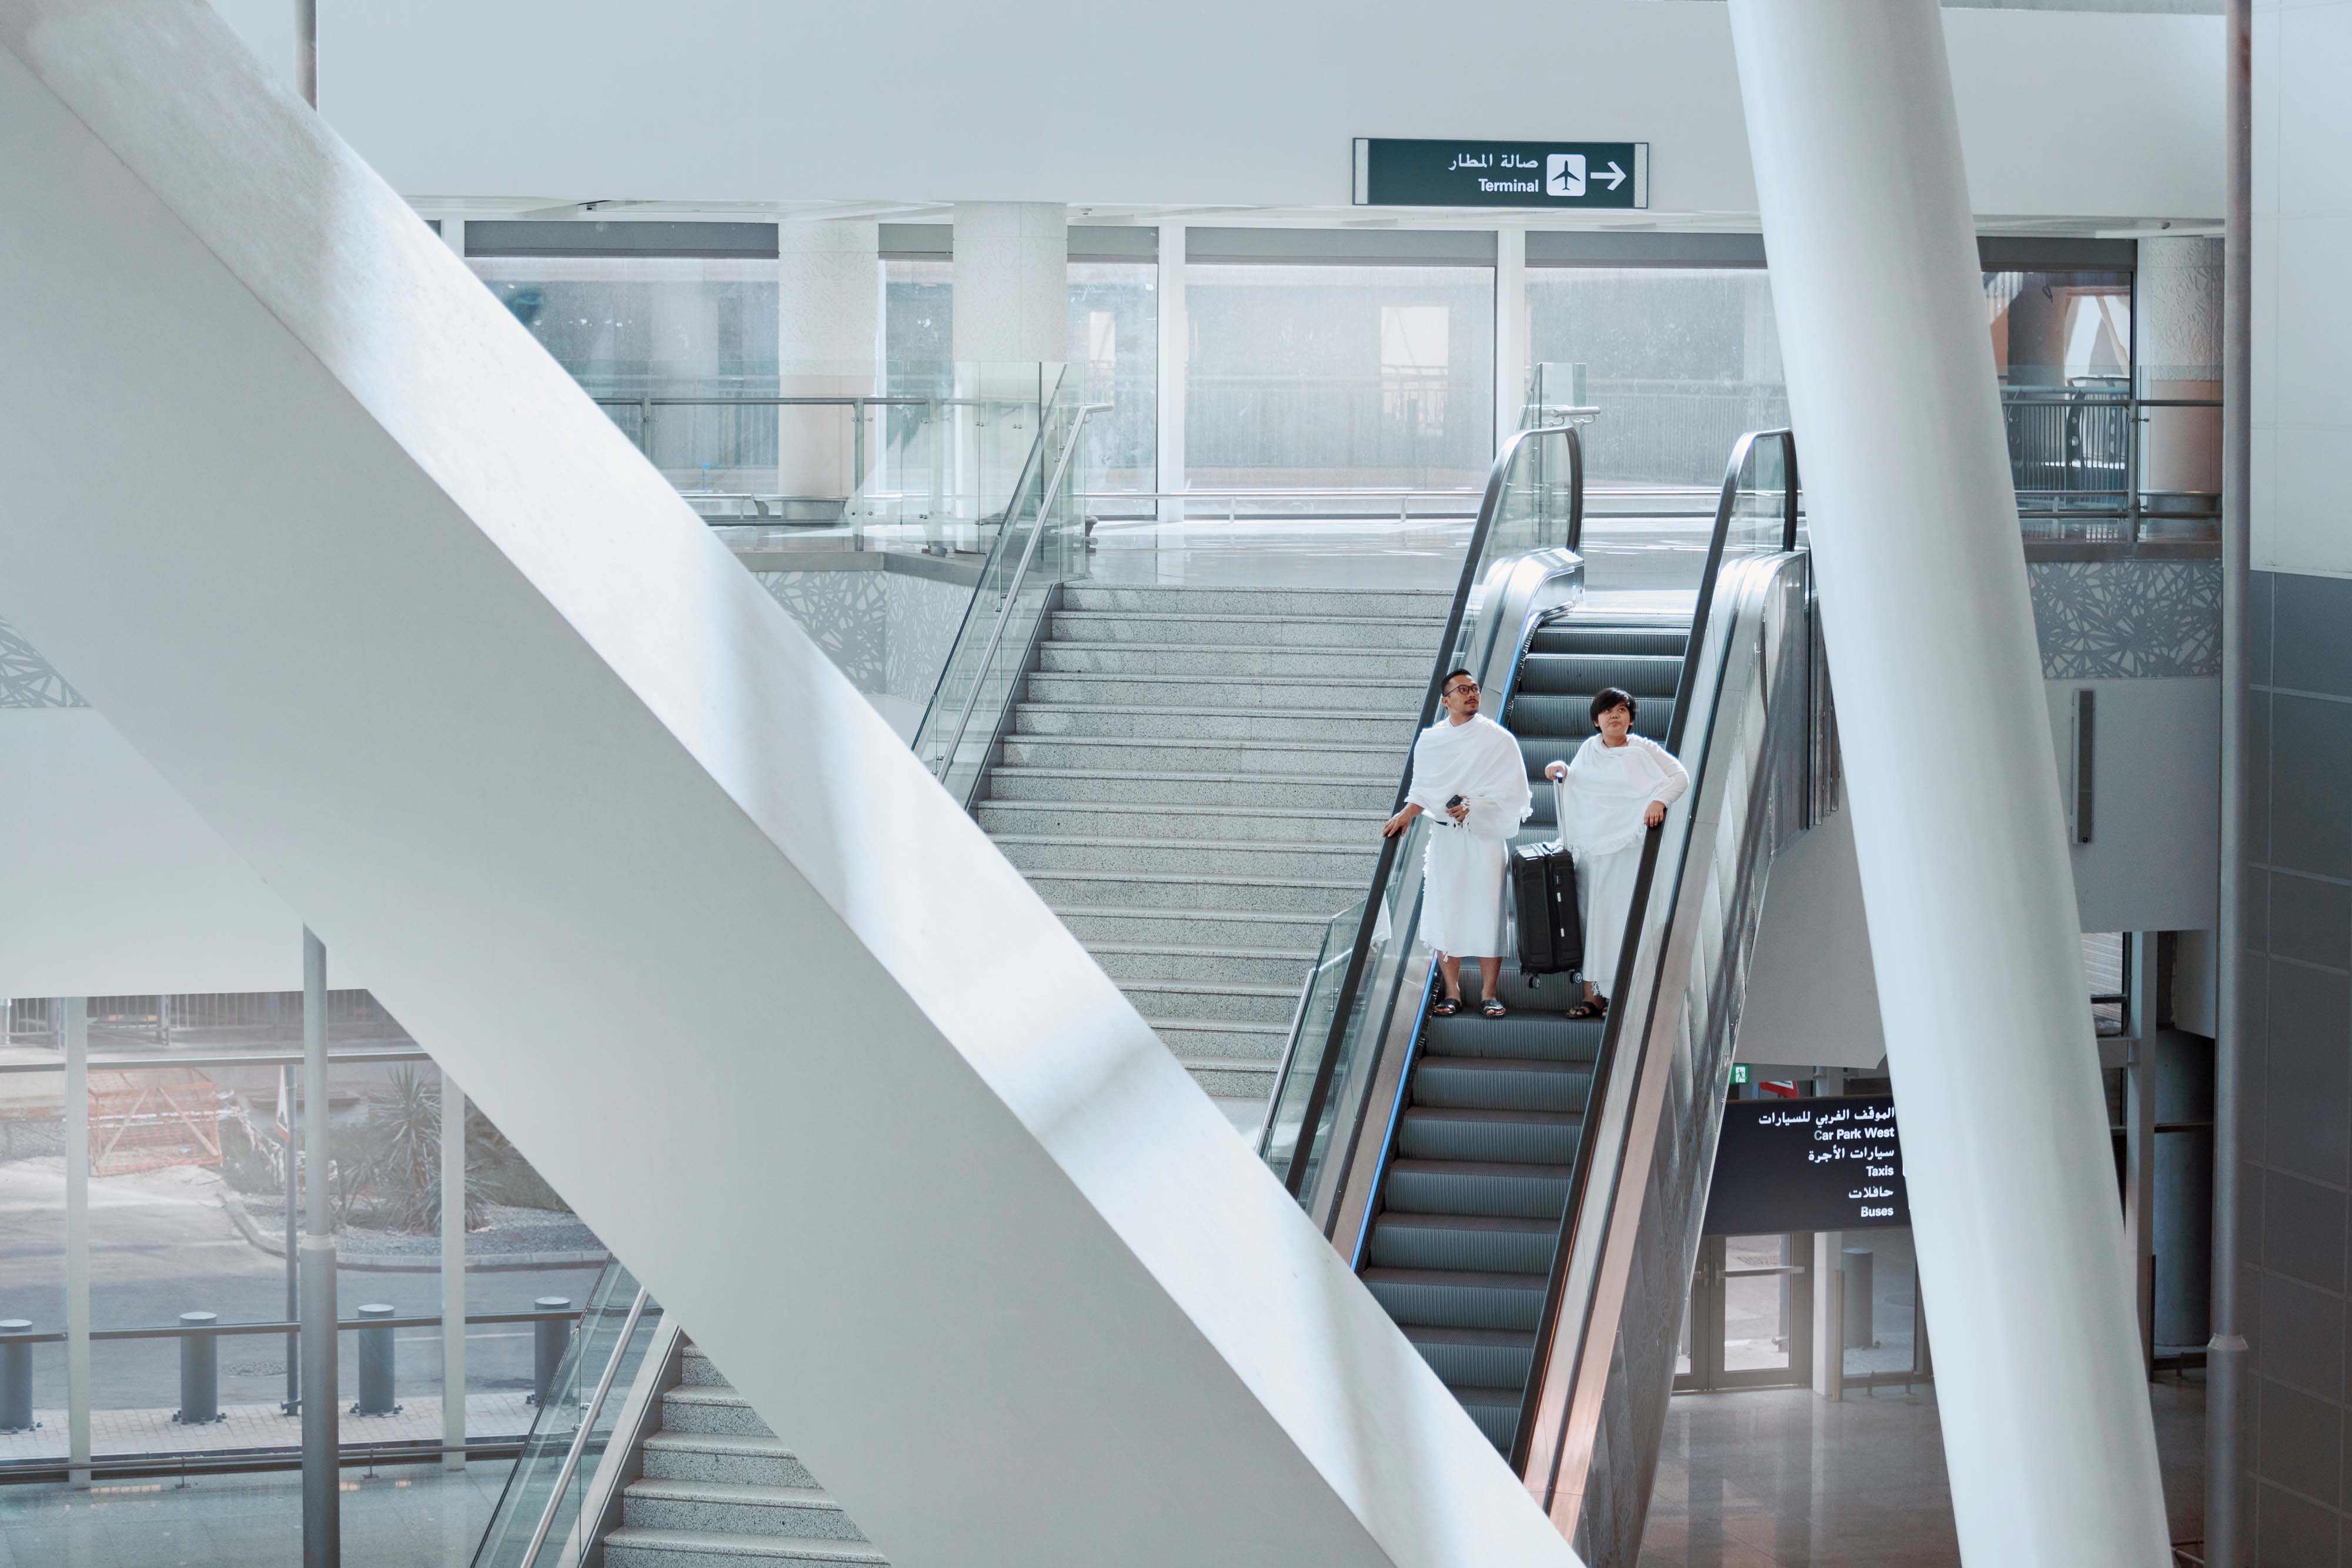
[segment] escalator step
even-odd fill
[[[1476,1215],[1556,1220],[1565,1205],[1570,1173],[1567,1166],[1458,1161],[1436,1161],[1399,1158],[1391,1165],[1383,1190],[1387,1208],[1393,1211]]]
[[[1592,1074],[1590,1068],[1520,1059],[1492,1059],[1423,1057],[1413,1069],[1412,1103],[1417,1106],[1582,1113],[1590,1094]]]
[[[1398,1145],[1400,1155],[1411,1159],[1555,1165],[1566,1166],[1573,1160],[1580,1134],[1581,1117],[1566,1113],[1413,1107],[1402,1116]]]
[[[1504,725],[1518,738],[1532,778],[1538,777],[1544,764],[1554,758],[1568,758],[1593,731],[1589,710],[1594,690],[1552,694],[1523,693],[1514,695]],[[1640,696],[1633,733],[1664,743],[1676,705],[1671,692],[1664,695]]]
[[[1364,1270],[1363,1282],[1401,1325],[1532,1333],[1539,1324],[1547,1282],[1543,1276],[1444,1270],[1413,1270],[1374,1268]]]
[[[1480,1389],[1456,1386],[1454,1391],[1468,1415],[1501,1453],[1509,1455],[1520,1416],[1522,1391],[1517,1388]]]
[[[1673,695],[1685,662],[1680,654],[1623,655],[1580,653],[1530,653],[1523,662],[1515,685],[1517,693],[1537,695],[1591,694],[1604,687],[1621,687],[1639,698]]]
[[[1541,627],[1530,640],[1529,652],[1543,653],[1605,653],[1622,655],[1664,654],[1681,658],[1688,643],[1687,624],[1652,626],[1602,626],[1570,619]]]
[[[1498,1021],[1473,1012],[1430,1019],[1424,1050],[1430,1055],[1458,1058],[1515,1059],[1590,1066],[1597,1058],[1602,1030],[1598,1020],[1570,1020],[1559,1015],[1580,996],[1580,988],[1572,978],[1564,976],[1551,977],[1533,998],[1513,995],[1514,990],[1525,993],[1525,985],[1504,984],[1503,1000],[1515,1010]]]
[[[1407,1331],[1407,1338],[1444,1383],[1457,1389],[1482,1393],[1505,1391],[1523,1385],[1531,1370],[1534,1341],[1532,1333],[1500,1331],[1416,1327]]]
[[[1386,1212],[1375,1222],[1366,1253],[1370,1264],[1397,1269],[1475,1270],[1496,1272],[1541,1274],[1548,1270],[1560,1228],[1554,1219]]]

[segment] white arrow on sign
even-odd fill
[[[1619,164],[1613,160],[1608,164],[1606,172],[1596,172],[1591,178],[1595,180],[1606,179],[1612,192],[1622,184],[1627,176]]]

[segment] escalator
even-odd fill
[[[1562,1017],[1581,991],[1569,976],[1531,981],[1507,964],[1498,988],[1510,1017],[1435,1016],[1433,956],[1416,941],[1421,839],[1411,832],[1384,850],[1365,900],[1335,916],[1302,1002],[1261,1152],[1588,1563],[1630,1567],[1637,1558],[1765,881],[1777,849],[1834,808],[1837,779],[1826,676],[1811,613],[1810,562],[1800,544],[1793,440],[1783,431],[1746,436],[1732,454],[1698,580],[1681,593],[1613,591],[1606,548],[1584,548],[1580,450],[1573,430],[1523,432],[1496,464],[1431,684],[1456,664],[1472,669],[1520,742],[1537,804],[1518,842],[1552,836],[1552,796],[1540,773],[1590,735],[1589,702],[1601,686],[1622,686],[1639,699],[1635,727],[1683,758],[1693,787],[1647,836],[1617,975],[1598,978],[1612,1007],[1600,1021]]]

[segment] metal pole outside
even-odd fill
[[[299,89],[305,102],[315,110],[318,102],[318,52],[317,0],[296,0],[296,65]]]
[[[61,1040],[66,1063],[64,1158],[67,1249],[66,1295],[68,1463],[69,1486],[86,1491],[91,1484],[91,1389],[89,1190],[89,1154],[87,999],[82,997],[52,999],[53,1020]]]
[[[331,1234],[326,955],[320,939],[304,928],[304,1046],[303,1144],[307,1155],[305,1229],[300,1240],[301,1328],[304,1397],[301,1407],[303,1568],[340,1568],[338,1340],[334,1242]]]
[[[2242,904],[2249,692],[2247,601],[2250,573],[2252,178],[2251,155],[2251,0],[2228,0],[2225,27],[2225,188],[2222,481],[2222,641],[2218,992],[2211,1200],[2211,1332],[2207,1358],[2206,1563],[2213,1568],[2242,1568],[2245,1559],[2242,1443],[2248,1348],[2239,1306],[2240,1131],[2243,1089],[2244,937]]]
[[[281,1068],[279,1111],[287,1129],[282,1155],[285,1167],[283,1222],[281,1233],[285,1265],[285,1320],[298,1324],[301,1319],[296,1219],[299,1207],[298,1165],[299,1114],[293,1103],[298,1070],[289,1066]],[[299,1332],[286,1336],[285,1396],[280,1409],[289,1418],[299,1415],[300,1406]]]
[[[466,1098],[453,1078],[444,1070],[440,1083],[441,1244],[443,1339],[442,1354],[443,1469],[460,1472],[466,1469],[467,1412],[465,1228],[466,1159]]]

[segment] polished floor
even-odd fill
[[[1895,1386],[1832,1405],[1800,1388],[1678,1396],[1672,1404],[1640,1568],[1958,1568],[1960,1563],[1933,1389],[1908,1395]],[[2167,1376],[2150,1387],[2172,1539],[2178,1543],[2201,1541],[2203,1385]]]
[[[184,1488],[171,1479],[108,1482],[82,1493],[52,1485],[0,1487],[0,1568],[300,1568],[302,1554],[299,1478],[292,1472],[192,1479]],[[454,1476],[426,1465],[345,1469],[341,1488],[342,1568],[468,1568],[510,1467],[507,1462],[478,1463]]]

